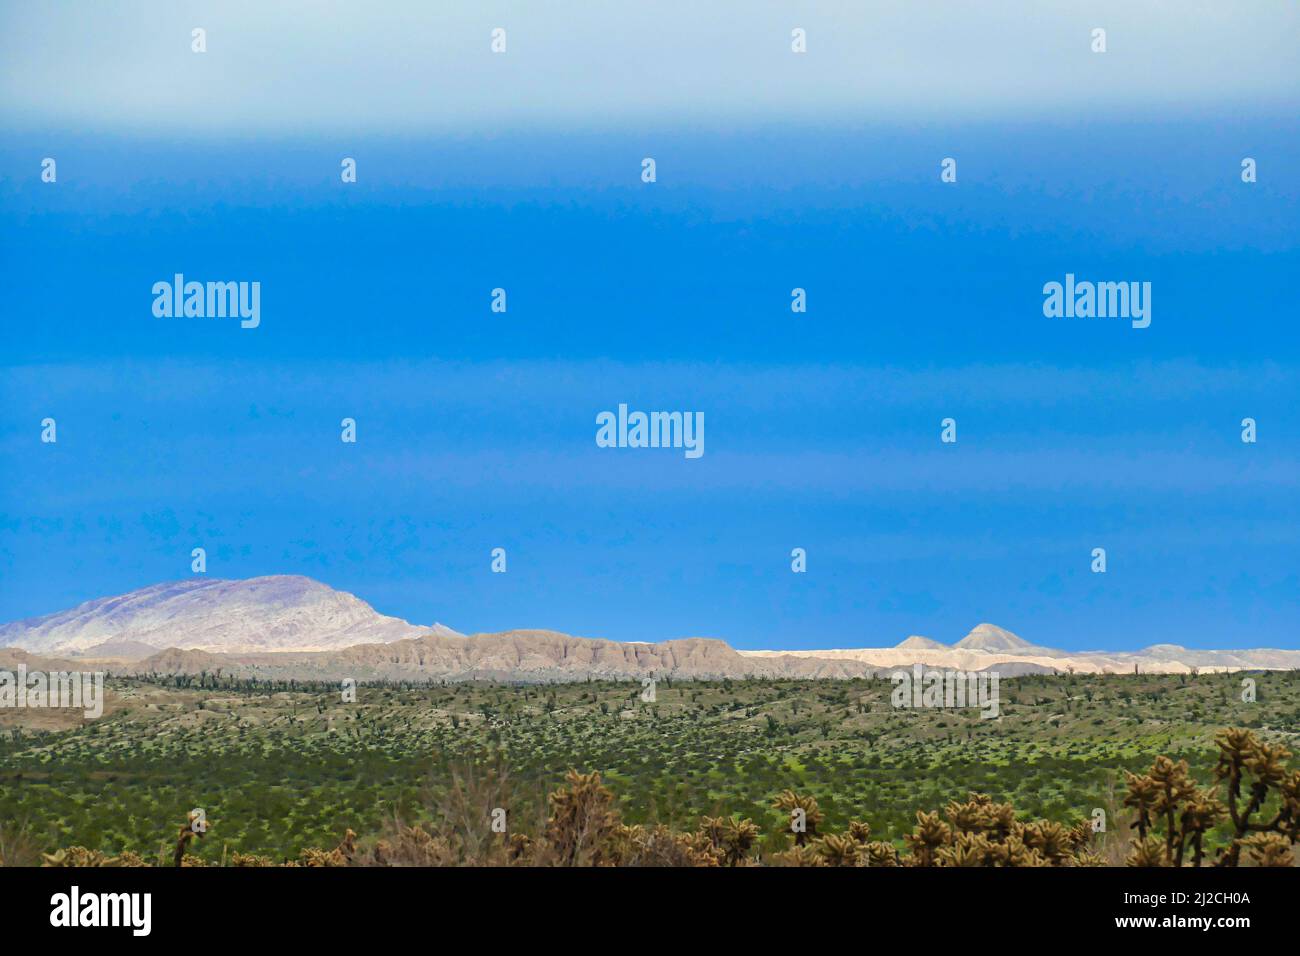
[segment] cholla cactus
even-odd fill
[[[1287,837],[1292,845],[1300,843],[1300,771],[1294,771],[1285,778],[1278,787],[1280,804],[1276,827],[1277,831]]]
[[[1149,776],[1158,785],[1160,792],[1154,807],[1156,813],[1163,813],[1191,794],[1195,787],[1190,778],[1187,761],[1174,762],[1166,756],[1157,756]]]
[[[1162,867],[1167,865],[1166,849],[1164,844],[1156,835],[1135,841],[1126,862],[1129,867]]]
[[[796,811],[803,811],[804,829],[794,831],[795,845],[803,847],[818,836],[818,827],[824,819],[815,797],[796,794],[788,789],[781,792],[774,802],[775,808],[785,813],[788,817],[793,818]]]
[[[1025,843],[1020,832],[1011,834],[1004,842],[994,842],[990,852],[995,866],[1006,867],[1038,867],[1051,866],[1052,862],[1035,848]]]
[[[772,861],[778,866],[799,867],[819,867],[825,865],[824,858],[814,847],[803,845],[795,845],[786,851],[776,854]]]
[[[356,836],[354,831],[348,828],[343,839],[337,847],[329,851],[313,848],[304,849],[301,853],[298,861],[299,865],[307,867],[342,867],[350,864],[356,852],[355,842]]]
[[[1073,832],[1059,823],[1041,820],[1024,827],[1020,837],[1023,843],[1037,852],[1052,866],[1064,866],[1073,857],[1076,846]]]
[[[1132,808],[1136,815],[1132,828],[1138,829],[1138,840],[1144,842],[1152,825],[1152,816],[1157,801],[1160,797],[1159,786],[1150,776],[1139,776],[1125,770],[1129,791],[1123,802],[1124,806]]]
[[[1091,840],[1091,829],[1085,821],[1071,827],[1045,820],[1023,823],[1016,820],[1014,807],[1008,803],[995,803],[986,794],[971,793],[966,802],[950,802],[944,810],[949,822],[940,821],[938,814],[918,813],[918,824],[913,833],[905,837],[912,853],[900,862],[912,866],[1007,867],[1097,865],[1099,858],[1086,852]]]
[[[952,840],[952,829],[940,819],[938,813],[917,812],[917,824],[912,833],[905,836],[905,841],[911,849],[911,856],[907,864],[914,866],[936,866],[936,852],[941,848],[950,844]]]
[[[1190,854],[1190,865],[1200,867],[1205,857],[1204,839],[1226,815],[1234,828],[1231,843],[1220,851],[1216,866],[1238,866],[1242,847],[1252,848],[1252,859],[1283,860],[1291,855],[1279,853],[1279,848],[1293,846],[1300,838],[1300,772],[1289,771],[1284,764],[1291,754],[1285,747],[1263,743],[1249,730],[1228,728],[1215,737],[1220,753],[1213,773],[1218,783],[1226,785],[1226,806],[1216,789],[1199,788],[1193,783],[1185,760],[1176,763],[1164,755],[1156,759],[1149,774],[1142,776],[1128,774],[1129,792],[1123,803],[1135,810],[1138,838],[1127,860],[1130,866],[1184,866]],[[1280,806],[1270,819],[1257,818],[1275,791]],[[1155,831],[1163,829],[1163,841]]]
[[[747,858],[759,835],[759,828],[750,819],[741,819],[734,815],[729,818],[702,817],[698,836],[707,842],[720,853],[722,861],[725,865],[734,867]]]
[[[514,833],[509,835],[506,844],[506,855],[509,862],[520,862],[527,859],[533,847],[533,841],[529,836],[523,833]]]
[[[952,867],[982,867],[994,865],[994,846],[984,834],[962,831],[955,834],[952,844],[936,851],[935,858],[938,865]]]
[[[1204,857],[1203,840],[1205,833],[1211,830],[1226,813],[1226,808],[1212,790],[1197,788],[1190,796],[1181,814],[1180,823],[1184,836],[1180,839],[1179,850],[1175,859],[1175,865],[1182,866],[1184,852],[1189,843],[1192,849],[1192,865],[1199,867]]]
[[[117,865],[117,859],[99,851],[91,850],[81,846],[73,846],[48,854],[42,854],[42,867],[111,867]]]
[[[1257,867],[1290,867],[1295,865],[1291,842],[1280,833],[1256,833],[1242,843],[1248,849],[1251,860]]]
[[[901,863],[897,849],[890,843],[882,841],[873,841],[866,846],[866,865],[873,867],[889,867],[900,866]]]
[[[1168,757],[1158,756],[1149,775],[1159,791],[1153,806],[1153,812],[1164,817],[1166,834],[1166,859],[1171,865],[1182,859],[1186,833],[1177,829],[1176,820],[1181,804],[1196,794],[1196,788],[1189,775],[1189,769],[1185,760],[1175,763]]]
[[[821,855],[827,866],[840,867],[851,867],[858,866],[860,857],[859,844],[849,836],[839,836],[829,833],[818,841],[816,848]]]
[[[1300,773],[1290,773],[1283,765],[1292,753],[1282,746],[1262,743],[1250,730],[1228,728],[1215,738],[1221,751],[1214,772],[1216,779],[1227,782],[1227,810],[1234,828],[1233,840],[1220,856],[1216,865],[1229,867],[1238,865],[1242,848],[1252,834],[1277,833],[1293,846],[1300,837],[1300,800]],[[1275,815],[1267,822],[1253,819],[1267,800],[1271,788],[1278,790],[1281,804]],[[1243,785],[1248,787],[1249,798],[1242,807]]]
[[[1077,851],[1087,847],[1091,844],[1094,836],[1094,829],[1091,821],[1087,819],[1078,822],[1071,828],[1070,835],[1073,849]]]
[[[1010,803],[996,804],[988,795],[972,792],[965,803],[950,802],[944,811],[954,831],[960,833],[984,834],[993,842],[1003,842],[1012,834],[1016,825],[1014,808]]]
[[[991,804],[991,798],[984,794],[972,793],[966,803],[950,802],[945,809],[945,813],[954,829],[959,833],[983,833],[988,827],[988,809]]]
[[[869,823],[854,820],[849,822],[848,835],[854,842],[864,846],[870,842],[870,837],[871,829]]]

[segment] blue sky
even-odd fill
[[[1295,334],[1300,174],[1294,7],[1265,4],[1249,28],[1207,6],[1157,16],[1106,6],[989,19],[943,4],[909,17],[893,4],[835,21],[829,7],[703,15],[693,31],[595,13],[567,32],[523,7],[452,8],[441,21],[364,17],[344,7],[287,19],[250,8],[134,5],[117,21],[78,5],[6,9],[0,80],[0,276],[6,288],[0,359],[0,621],[188,575],[190,548],[207,546],[211,576],[303,573],[362,596],[383,612],[472,631],[534,626],[632,641],[715,635],[744,648],[891,644],[912,633],[953,641],[982,620],[1063,648],[1298,646],[1300,574],[1300,335]],[[1043,318],[1041,286],[1065,275],[1153,283],[1153,324]],[[150,287],[173,275],[262,282],[262,324],[153,317]],[[596,448],[595,414],[618,406],[704,411],[707,453]],[[506,67],[477,51],[498,21],[511,31]],[[788,51],[789,25],[806,19],[811,49],[801,66]],[[208,22],[210,53],[189,53],[189,26]],[[1108,54],[1086,52],[1094,25],[1108,25]],[[339,183],[340,157],[357,157],[359,182]],[[958,183],[939,183],[938,161],[958,158]],[[790,573],[790,548],[808,549],[809,573]],[[44,416],[58,419],[58,445],[38,442]],[[507,548],[509,573],[490,574],[489,551]],[[40,183],[42,157],[58,158],[59,183]],[[939,421],[957,418],[958,444],[939,443]],[[1258,159],[1259,183],[1240,182],[1241,157]],[[792,287],[808,289],[808,314],[789,312]],[[641,157],[656,157],[659,182],[639,182]],[[358,444],[338,441],[343,416],[358,420]],[[1089,573],[1091,548],[1107,548],[1108,573]],[[1258,444],[1239,441],[1244,416],[1259,420]],[[508,289],[509,313],[489,312],[495,286]]]

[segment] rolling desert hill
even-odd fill
[[[253,653],[265,651],[324,651],[371,643],[384,643],[431,633],[450,635],[458,633],[435,623],[430,629],[380,614],[361,599],[301,575],[278,575],[239,580],[197,578],[145,587],[127,594],[87,601],[69,610],[0,626],[0,647],[16,647],[37,653],[111,658],[140,656],[171,647],[222,653]]]
[[[1038,646],[1001,627],[983,622],[953,645],[914,635],[891,647],[785,651],[738,651],[721,640],[695,637],[651,643],[582,638],[548,630],[519,630],[466,636],[441,625],[422,627],[379,613],[359,598],[303,576],[285,575],[236,580],[197,579],[150,586],[123,595],[89,601],[69,610],[0,626],[0,662],[22,655],[77,661],[112,661],[114,672],[177,673],[220,672],[233,675],[288,679],[573,681],[590,678],[635,679],[649,676],[706,679],[758,677],[787,678],[845,678],[879,676],[914,665],[971,671],[995,670],[1007,676],[1032,673],[1187,673],[1195,670],[1300,669],[1299,650],[1258,649],[1229,651],[1193,650],[1174,644],[1157,644],[1135,652],[1070,652]]]

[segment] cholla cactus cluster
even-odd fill
[[[817,838],[819,825],[823,822],[824,816],[819,809],[817,801],[814,797],[799,795],[787,789],[776,798],[775,807],[792,819],[792,833],[797,847],[804,847]],[[793,825],[796,818],[802,825],[797,828]]]
[[[296,860],[278,861],[251,854],[222,855],[221,866],[650,866],[729,867],[757,865],[859,867],[1060,867],[1105,865],[1089,820],[1070,826],[1047,820],[1020,821],[1013,806],[975,792],[937,812],[918,811],[915,826],[900,846],[873,838],[868,823],[853,820],[842,833],[824,833],[825,817],[814,797],[784,790],[772,806],[791,823],[765,847],[757,823],[738,817],[703,817],[694,831],[681,832],[664,825],[624,824],[613,795],[598,775],[569,771],[564,785],[548,797],[549,815],[535,838],[521,833],[495,833],[485,842],[477,832],[451,825],[432,831],[395,822],[382,837],[360,844],[351,829],[333,850],[307,849]],[[1158,757],[1147,775],[1129,774],[1124,805],[1133,813],[1133,841],[1126,860],[1129,866],[1199,866],[1209,859],[1217,866],[1293,866],[1300,835],[1300,772],[1284,766],[1291,753],[1244,730],[1225,730],[1217,736],[1220,755],[1214,770],[1215,786],[1201,788],[1192,780],[1187,762]],[[131,852],[114,857],[79,846],[43,855],[45,866],[144,866],[150,864]],[[179,867],[208,865],[186,851],[204,831],[194,828],[192,819],[180,828],[170,864]],[[493,778],[481,795],[496,799],[500,780]],[[457,791],[461,808],[475,802],[475,794]],[[164,847],[157,865],[168,863]]]
[[[828,834],[810,843],[797,843],[772,861],[779,865],[812,866],[912,866],[916,867],[1093,866],[1102,864],[1101,858],[1089,850],[1093,832],[1087,822],[1070,827],[1043,820],[1024,823],[1016,820],[1013,806],[993,802],[987,795],[972,793],[966,802],[951,802],[942,813],[918,811],[916,827],[904,839],[907,848],[901,853],[892,843],[871,840],[868,824],[853,820],[844,835]]]
[[[82,847],[76,846],[59,850],[54,853],[42,855],[42,865],[48,867],[142,867],[150,865],[142,858],[135,853],[125,853],[118,856],[112,856]]]
[[[1252,864],[1260,866],[1294,866],[1294,845],[1300,841],[1300,772],[1284,766],[1292,753],[1280,745],[1265,744],[1247,729],[1225,729],[1215,738],[1221,753],[1214,769],[1215,787],[1199,789],[1190,778],[1188,764],[1159,757],[1147,775],[1128,774],[1129,792],[1123,803],[1134,810],[1137,839],[1127,862],[1134,866],[1202,866],[1206,858],[1205,836],[1225,819],[1232,830],[1228,844],[1218,850],[1213,866],[1239,866],[1244,848]],[[1219,798],[1219,787],[1226,784],[1226,801]]]

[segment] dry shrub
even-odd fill
[[[612,793],[603,786],[599,772],[584,775],[570,769],[565,785],[550,795],[551,815],[546,824],[541,860],[545,865],[566,866],[595,866],[615,863],[619,855],[612,839],[618,833],[621,823]]]
[[[39,865],[41,854],[37,843],[25,824],[0,824],[0,867],[26,867]]]
[[[354,865],[365,866],[396,866],[439,867],[460,865],[462,859],[461,852],[443,837],[431,834],[420,825],[406,826],[394,821],[389,827],[384,837],[380,838],[369,850],[357,854],[353,861]]]

